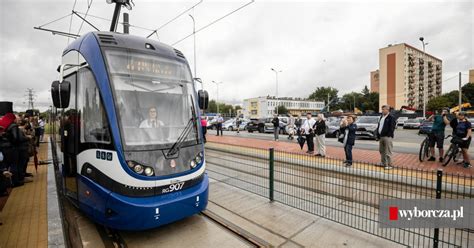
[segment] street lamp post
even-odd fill
[[[423,117],[426,118],[426,94],[425,85],[424,74],[423,76]],[[427,45],[428,45],[427,41],[425,44],[423,36],[418,39],[422,42],[423,50],[423,54],[426,58],[425,47]],[[423,69],[424,67],[424,62],[423,64]]]
[[[197,69],[196,58],[196,43],[195,26],[195,21],[194,17],[190,14],[189,15],[193,22],[193,32],[194,48],[194,77],[197,78],[197,71],[196,67]],[[203,90],[203,84],[201,84],[202,88]]]
[[[277,70],[273,68],[270,69],[275,72],[276,80],[276,101],[278,102],[278,73],[282,72],[282,70]],[[277,116],[278,114],[278,107],[279,107],[277,103],[276,112]]]
[[[212,83],[216,84],[217,88],[217,92],[216,97],[217,100],[216,101],[217,109],[217,113],[219,113],[219,84],[223,84],[223,82],[220,82],[212,81]]]

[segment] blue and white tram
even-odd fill
[[[205,210],[208,198],[208,177],[205,170],[204,149],[198,111],[208,103],[207,92],[201,91],[197,95],[187,61],[181,52],[159,42],[135,36],[110,32],[93,32],[82,36],[69,45],[63,52],[62,63],[58,68],[61,80],[53,82],[51,90],[56,115],[54,127],[53,155],[62,175],[65,195],[81,210],[96,222],[115,229],[128,230],[140,230],[149,229],[181,219]]]

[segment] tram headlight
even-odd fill
[[[199,156],[198,155],[195,159],[196,164],[198,164],[202,162],[202,158]]]
[[[191,168],[195,168],[197,164],[195,161],[196,160],[191,160],[190,164]]]
[[[152,176],[154,173],[152,168],[150,167],[146,167],[144,170],[145,175],[150,176]]]
[[[136,164],[133,168],[134,171],[139,174],[142,174],[144,170],[143,166],[139,164]]]
[[[127,164],[130,168],[133,168],[135,164],[136,163],[131,162],[133,161],[128,161]]]

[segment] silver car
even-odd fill
[[[376,131],[380,117],[378,116],[360,116],[356,121],[357,128],[356,132],[356,136],[359,137],[369,138],[372,139],[376,139]]]

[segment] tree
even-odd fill
[[[288,114],[288,110],[285,106],[281,105],[280,105],[274,109],[276,110],[274,111],[277,111],[279,115],[284,115]]]
[[[211,113],[216,113],[217,111],[217,105],[215,100],[210,100],[209,103],[208,110],[207,108],[206,112]]]
[[[433,98],[428,101],[427,108],[429,111],[433,111],[448,107],[453,107],[453,103],[451,99],[445,94],[445,95],[440,96]]]
[[[308,99],[313,100],[324,101],[326,102],[328,98],[328,93],[331,100],[332,99],[338,96],[338,90],[332,87],[326,87],[322,86],[324,87],[317,87],[315,91],[311,94],[309,95]]]
[[[370,91],[367,85],[365,85],[363,91],[362,89],[362,94],[365,96],[371,93],[370,92]]]
[[[474,83],[468,83],[462,87],[462,93],[466,98],[466,100],[470,100],[469,101],[474,107]]]

